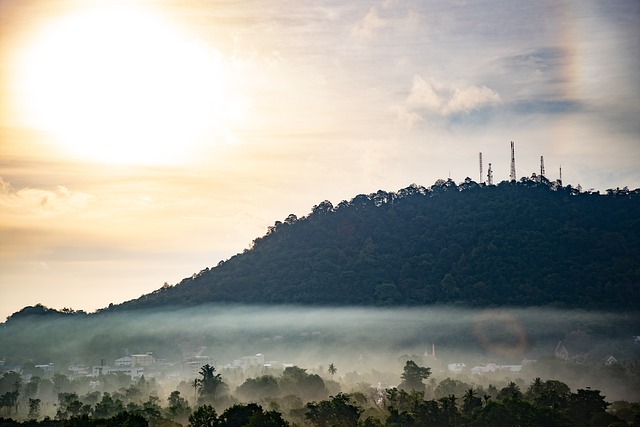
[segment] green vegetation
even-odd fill
[[[0,427],[11,426],[101,427],[122,426],[181,427],[294,427],[360,427],[539,426],[617,426],[636,425],[640,420],[640,404],[623,401],[608,403],[599,390],[587,388],[572,392],[566,384],[556,380],[535,379],[522,388],[515,382],[496,386],[492,384],[470,384],[448,378],[437,383],[423,384],[422,380],[429,378],[431,370],[408,359],[401,375],[403,384],[413,383],[410,389],[391,387],[383,389],[362,383],[348,392],[338,392],[330,397],[321,378],[310,374],[298,367],[288,368],[278,377],[270,377],[268,387],[263,387],[261,378],[249,378],[231,395],[222,377],[206,364],[200,372],[202,384],[216,377],[215,397],[202,386],[200,395],[209,397],[210,402],[191,407],[177,390],[171,392],[164,406],[158,396],[158,384],[143,378],[111,393],[94,391],[81,396],[72,391],[58,392],[55,406],[48,400],[51,396],[36,388],[37,399],[29,398],[28,412],[19,408],[15,401],[0,400]],[[15,380],[14,374],[4,374],[4,382]],[[22,387],[18,386],[16,399],[21,402]],[[259,392],[251,398],[247,398],[249,388]],[[452,381],[459,383],[457,392],[450,388]],[[44,409],[34,402],[41,399],[46,402]],[[64,388],[71,390],[73,381],[69,381]],[[438,391],[449,390],[447,394],[438,396]]]
[[[451,181],[439,181],[429,188],[412,185],[395,193],[383,192],[359,196],[334,206],[327,200],[314,207],[308,216],[301,218],[292,215],[270,227],[265,236],[255,239],[251,248],[211,269],[206,269],[180,282],[111,309],[118,310],[168,306],[190,306],[211,302],[384,306],[450,304],[470,306],[551,306],[596,309],[627,309],[640,307],[640,191],[612,190],[605,195],[580,191],[545,181],[525,180],[491,186],[479,185],[469,179],[459,185]]]

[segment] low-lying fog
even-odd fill
[[[640,346],[633,337],[640,334],[640,313],[624,314],[536,308],[510,309],[414,308],[330,308],[275,306],[233,306],[211,305],[194,308],[71,316],[35,323],[25,320],[23,325],[0,328],[0,356],[10,361],[30,360],[37,364],[53,362],[58,366],[76,364],[97,365],[104,361],[108,364],[125,355],[152,352],[156,358],[168,364],[180,363],[196,354],[209,356],[224,377],[224,366],[246,355],[264,354],[265,361],[279,361],[322,373],[330,363],[338,369],[336,377],[371,383],[382,382],[391,386],[397,384],[405,361],[411,358],[420,365],[432,367],[433,377],[439,380],[457,375],[448,369],[449,364],[464,363],[467,376],[471,367],[494,363],[500,365],[524,365],[520,373],[500,372],[498,377],[522,377],[525,381],[536,376],[565,381],[572,387],[604,388],[603,378],[614,376],[602,370],[611,355],[619,366],[640,361]],[[605,390],[616,395],[628,393],[626,389],[620,392]],[[568,361],[559,364],[559,357],[564,357]]]

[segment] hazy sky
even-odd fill
[[[292,213],[304,215],[325,198],[335,204],[361,193],[398,190],[412,183],[428,186],[440,178],[479,180],[478,152],[483,152],[485,174],[491,161],[495,181],[509,179],[510,140],[515,141],[517,177],[539,171],[540,156],[544,155],[547,177],[557,179],[561,164],[564,183],[600,190],[625,186],[640,188],[640,4],[637,0],[469,1],[219,0],[158,1],[0,0],[0,320],[22,307],[40,302],[54,308],[94,309],[140,296],[241,252],[270,225]]]

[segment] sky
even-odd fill
[[[273,224],[292,213],[302,217],[324,199],[336,203],[379,190],[396,191],[413,183],[430,187],[437,179],[480,180],[479,153],[483,154],[484,176],[491,162],[495,182],[510,178],[510,141],[514,141],[517,177],[539,173],[542,155],[548,179],[563,178],[563,183],[601,191],[618,187],[640,188],[640,2],[633,0],[414,1],[274,0],[84,0],[0,0],[0,320],[30,304],[90,311],[137,297],[189,276],[245,250]]]

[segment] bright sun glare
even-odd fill
[[[60,17],[41,29],[22,51],[15,86],[22,116],[29,126],[43,130],[52,136],[56,144],[72,155],[108,163],[160,164],[176,162],[203,143],[217,143],[215,135],[223,135],[232,120],[238,119],[229,88],[232,76],[221,55],[152,11],[127,6],[112,6],[80,10]]]

